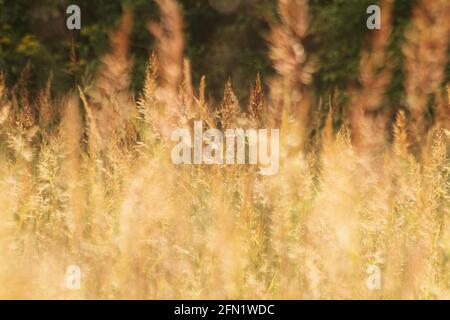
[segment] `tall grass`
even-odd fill
[[[20,83],[9,91],[0,77],[0,234],[0,298],[153,299],[185,298],[386,299],[450,299],[450,250],[448,129],[449,99],[442,82],[450,29],[448,1],[420,1],[405,46],[406,90],[409,108],[390,115],[384,106],[384,93],[392,71],[386,60],[386,50],[391,29],[390,0],[382,1],[384,29],[370,36],[361,55],[360,86],[351,90],[351,112],[340,127],[336,127],[334,107],[330,99],[324,120],[316,110],[325,106],[326,97],[315,100],[310,89],[312,75],[320,64],[301,44],[308,32],[308,1],[279,0],[281,22],[272,26],[271,55],[277,75],[268,81],[270,92],[263,92],[263,80],[258,75],[250,91],[247,108],[237,100],[230,80],[225,85],[223,101],[217,104],[207,99],[207,79],[203,77],[197,91],[191,81],[189,61],[183,57],[182,15],[174,0],[159,0],[162,21],[149,24],[149,28],[158,41],[156,52],[149,59],[144,89],[136,99],[128,89],[132,62],[128,55],[129,33],[133,19],[131,11],[126,10],[121,23],[111,34],[111,50],[102,60],[103,64],[93,81],[79,86],[62,99],[53,100],[47,87],[36,101],[30,101],[26,88],[26,69]],[[192,124],[194,119],[201,119],[206,127],[281,128],[280,170],[276,176],[261,177],[251,166],[173,165],[170,159],[170,130]],[[81,268],[81,288],[73,291],[65,286],[66,267],[76,264]],[[368,266],[380,267],[382,280],[379,290],[371,290],[366,286]],[[440,97],[436,119],[425,118],[424,109],[432,94]]]

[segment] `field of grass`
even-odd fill
[[[128,56],[129,36],[133,21],[132,11],[125,11],[120,25],[111,32],[111,51],[102,58],[102,67],[63,98],[51,98],[49,85],[33,100],[27,91],[27,69],[17,85],[7,89],[1,76],[0,82],[0,298],[26,299],[450,299],[450,239],[449,188],[450,86],[444,83],[450,35],[450,2],[446,0],[419,1],[403,47],[407,108],[391,111],[384,107],[386,87],[393,72],[385,53],[391,29],[391,0],[381,0],[383,29],[373,32],[361,54],[360,85],[348,89],[350,107],[339,120],[333,97],[316,97],[311,89],[312,75],[320,70],[320,63],[301,46],[308,31],[308,1],[279,0],[280,23],[272,26],[269,54],[277,74],[271,79],[256,78],[247,103],[236,99],[231,81],[225,84],[223,101],[215,103],[208,98],[207,74],[198,85],[191,82],[191,64],[184,57],[183,19],[174,0],[158,0],[162,21],[149,23],[149,31],[158,39],[154,54],[150,56],[144,90],[136,96],[128,89],[132,59]],[[280,128],[280,170],[275,176],[260,176],[253,165],[174,165],[171,160],[171,131],[178,127],[190,128],[197,118],[210,128]],[[81,288],[67,288],[67,267],[77,265],[81,272]],[[380,271],[381,285],[375,289],[367,285],[375,269]]]

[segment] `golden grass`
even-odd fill
[[[296,25],[291,21],[307,21],[307,1],[280,1],[281,24],[273,27],[272,57],[279,74],[270,81],[270,94],[265,96],[259,75],[250,94],[247,113],[241,111],[230,82],[226,83],[223,102],[216,106],[205,98],[206,80],[203,76],[196,96],[190,78],[190,64],[183,57],[182,19],[176,3],[171,0],[160,0],[162,22],[149,26],[159,43],[156,54],[150,57],[143,94],[135,100],[128,89],[128,75],[131,65],[127,53],[132,14],[126,11],[122,22],[111,38],[112,48],[93,83],[77,88],[62,100],[51,100],[47,87],[36,103],[29,100],[24,87],[9,92],[0,76],[0,186],[0,298],[151,299],[203,298],[236,299],[450,299],[450,252],[448,124],[443,116],[416,139],[422,103],[413,98],[431,94],[442,84],[441,70],[444,65],[441,46],[433,47],[441,56],[431,70],[422,68],[427,58],[409,59],[413,47],[425,45],[410,35],[406,49],[408,81],[407,92],[412,108],[412,127],[405,111],[398,112],[391,127],[383,117],[379,122],[371,112],[382,105],[386,77],[376,81],[385,57],[384,49],[390,32],[378,34],[362,57],[366,67],[361,68],[361,90],[353,91],[356,114],[336,129],[332,103],[322,126],[310,110],[319,107],[313,103],[309,89],[315,64],[304,51],[301,41],[307,32],[307,23]],[[173,165],[170,159],[170,130],[190,123],[194,119],[201,119],[210,127],[281,127],[280,169],[277,175],[262,177],[250,166]],[[75,291],[66,287],[65,272],[70,264],[81,268],[81,288]],[[371,290],[366,286],[368,266],[379,266],[382,278],[380,290]],[[417,37],[428,37],[428,28],[435,28],[417,12],[415,28],[422,28]],[[423,72],[435,72],[430,88],[415,85]],[[441,101],[440,110],[449,111],[448,97]],[[422,152],[413,154],[413,145],[418,143]],[[307,138],[311,129],[318,131],[314,139]],[[374,92],[378,93],[374,101],[366,101]],[[432,13],[439,16],[439,9],[429,7]],[[421,6],[431,6],[431,2],[421,1]],[[441,1],[442,8],[448,8],[446,1]]]

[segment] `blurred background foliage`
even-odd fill
[[[108,50],[108,33],[118,22],[124,6],[133,6],[135,17],[130,51],[135,63],[132,86],[137,92],[142,86],[146,61],[152,49],[153,40],[146,27],[148,20],[158,20],[158,8],[152,0],[78,0],[74,1],[56,0],[0,0],[0,69],[6,73],[8,85],[16,83],[25,67],[29,69],[29,88],[34,93],[44,86],[51,74],[53,81],[53,94],[60,95],[93,73],[98,65],[99,57]],[[183,0],[182,4],[185,22],[186,54],[191,60],[194,80],[196,84],[203,74],[207,75],[207,86],[213,98],[220,99],[226,79],[230,77],[238,97],[245,100],[250,86],[259,71],[265,80],[274,72],[268,57],[267,37],[271,23],[277,22],[276,0]],[[326,95],[347,87],[357,80],[360,53],[365,37],[370,31],[366,28],[366,6],[379,2],[374,0],[310,0],[311,19],[309,36],[305,40],[305,48],[320,59],[320,68],[315,77],[315,88],[319,94]],[[389,57],[395,68],[394,77],[389,90],[389,95],[393,104],[402,104],[403,84],[401,44],[403,40],[403,34],[410,20],[414,0],[396,0],[394,12],[394,29]],[[66,8],[71,4],[80,5],[82,26],[80,31],[66,29]]]

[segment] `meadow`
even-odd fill
[[[403,44],[406,108],[386,108],[386,89],[394,71],[386,53],[392,29],[392,0],[382,0],[382,29],[370,31],[361,55],[358,87],[348,87],[349,107],[342,115],[332,96],[319,96],[312,90],[313,74],[320,71],[320,61],[301,44],[308,33],[308,1],[278,0],[279,22],[271,26],[269,55],[277,74],[267,80],[256,74],[247,102],[237,100],[231,80],[224,83],[223,100],[216,102],[208,97],[208,74],[198,83],[192,83],[191,64],[184,54],[183,16],[175,0],[158,0],[161,20],[148,22],[149,31],[157,42],[148,60],[144,89],[137,95],[130,90],[130,73],[134,65],[129,53],[133,11],[125,9],[120,24],[110,33],[111,50],[101,58],[102,65],[89,79],[84,79],[62,98],[51,97],[52,81],[34,98],[27,88],[27,68],[15,86],[7,87],[2,74],[0,84],[0,299],[450,299],[450,242],[449,187],[450,85],[445,83],[450,33],[450,2],[446,0],[418,0]],[[256,167],[244,164],[173,164],[171,133],[178,128],[192,128],[195,121],[202,121],[204,128],[264,128],[280,130],[280,157],[278,173],[268,176],[259,175]],[[67,267],[77,265],[81,273],[80,289],[67,288]],[[380,271],[380,287],[367,286],[374,269]]]

